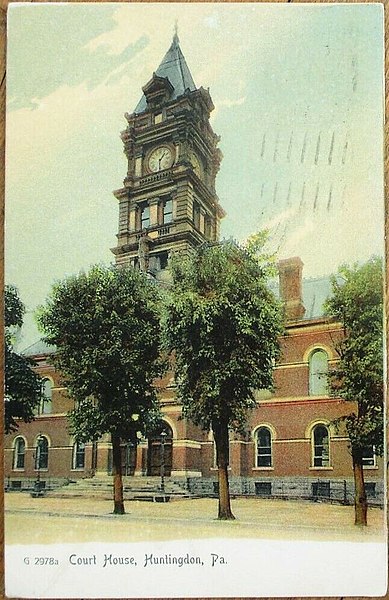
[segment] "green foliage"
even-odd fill
[[[332,278],[332,296],[326,301],[326,312],[344,324],[344,337],[338,344],[336,348],[339,355],[339,361],[335,370],[330,373],[330,388],[333,394],[357,403],[357,410],[349,416],[343,418],[351,443],[353,452],[360,451],[373,444],[378,454],[383,452],[383,397],[384,393],[383,374],[383,271],[381,259],[375,257],[363,265],[342,266],[337,275]]]
[[[136,431],[143,431],[150,416],[157,411],[156,396],[152,381],[162,372],[163,364],[159,357],[160,344],[158,299],[156,286],[136,269],[95,266],[89,272],[70,277],[55,285],[45,306],[40,309],[38,321],[45,334],[45,341],[57,347],[53,360],[55,366],[62,374],[70,395],[76,401],[75,408],[70,414],[72,432],[78,441],[94,440],[107,433],[126,439],[134,438]]]
[[[5,326],[7,329],[13,326],[16,327],[21,327],[23,323],[23,319],[25,312],[25,308],[19,297],[18,291],[15,286],[10,285],[5,286],[4,296]]]
[[[233,242],[225,242],[217,245],[204,245],[188,256],[173,257],[171,265],[174,284],[166,313],[164,327],[166,348],[170,352],[174,352],[176,379],[179,397],[182,402],[185,415],[206,430],[222,421],[235,430],[241,429],[245,422],[248,410],[255,407],[254,389],[271,388],[273,366],[279,352],[278,337],[282,330],[280,306],[266,285],[266,275],[258,260],[247,249],[243,249]]]
[[[5,356],[5,398],[4,421],[6,433],[17,430],[18,426],[17,419],[30,423],[34,418],[34,413],[42,398],[42,380],[32,369],[35,363],[30,359],[16,353],[13,348],[13,329],[22,325],[25,310],[15,286],[6,286],[4,298],[5,320],[5,342],[4,346]]]
[[[263,276],[266,277],[273,277],[277,275],[277,266],[276,262],[277,258],[275,253],[268,253],[266,250],[266,246],[269,240],[269,230],[263,230],[251,235],[247,240],[244,247],[249,256],[255,261],[260,268]]]

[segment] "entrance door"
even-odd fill
[[[172,468],[172,457],[173,435],[172,429],[170,427],[167,423],[162,423],[161,427],[148,440],[148,465],[147,474],[150,476],[162,476],[162,464],[164,476],[170,476]],[[161,435],[163,433],[166,435]]]
[[[136,465],[136,445],[131,442],[121,444],[122,471],[122,476],[133,476],[135,471]]]

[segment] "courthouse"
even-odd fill
[[[274,371],[274,391],[256,391],[258,406],[249,415],[244,433],[230,435],[230,487],[232,494],[277,497],[331,498],[352,502],[353,486],[352,460],[347,437],[333,426],[333,420],[353,411],[353,404],[328,395],[326,372],[336,363],[335,345],[342,335],[342,325],[323,315],[323,303],[331,291],[329,278],[304,280],[302,261],[297,256],[279,262],[279,281],[275,288],[285,306],[286,320],[285,333],[280,340],[281,354]],[[189,250],[202,243],[219,241],[220,222],[225,214],[216,194],[216,180],[222,157],[218,146],[219,138],[210,125],[209,117],[214,108],[209,91],[195,84],[175,34],[171,45],[161,63],[143,88],[141,98],[132,113],[126,113],[127,126],[121,135],[128,166],[122,186],[114,192],[118,205],[117,243],[112,249],[117,265],[129,264],[145,271],[162,286],[169,282],[168,258],[172,252]],[[89,444],[76,443],[68,433],[67,412],[74,407],[58,372],[50,365],[50,355],[56,350],[39,341],[26,349],[25,354],[35,359],[38,373],[43,377],[46,398],[32,424],[21,423],[17,431],[5,437],[5,464],[6,490],[30,489],[37,477],[46,488],[91,490],[108,483],[112,468],[112,453],[108,436]],[[212,434],[204,432],[181,416],[173,375],[169,373],[157,384],[163,421],[159,431],[135,445],[123,442],[122,455],[125,490],[157,487],[162,463],[166,489],[181,489],[189,494],[212,495],[217,494],[217,472]],[[364,460],[366,487],[369,501],[383,502],[383,464],[371,447],[366,449]]]

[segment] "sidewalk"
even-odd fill
[[[175,500],[168,503],[158,503],[131,501],[125,503],[126,514],[122,516],[112,515],[113,505],[112,501],[84,498],[31,498],[29,494],[8,492],[5,496],[5,544],[64,543],[104,541],[108,542],[151,541],[208,538],[238,538],[292,540],[374,542],[383,541],[385,528],[385,512],[375,507],[368,510],[368,528],[354,527],[354,507],[309,502],[274,500],[255,498],[243,498],[232,500],[232,510],[237,520],[231,522],[217,521],[217,499],[191,499]]]

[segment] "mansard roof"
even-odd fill
[[[303,289],[303,301],[306,311],[303,318],[306,320],[312,319],[324,316],[324,304],[327,298],[331,295],[332,289],[331,278],[327,276],[319,278],[303,279],[302,283]]]
[[[47,355],[55,353],[57,347],[46,344],[43,340],[39,340],[29,346],[21,352],[21,354],[28,357],[31,356]]]
[[[321,276],[323,277],[302,279],[302,303],[305,309],[305,315],[298,321],[307,321],[324,317],[324,304],[326,300],[331,294],[332,288],[330,276]],[[273,293],[280,299],[280,288],[278,280],[274,279],[269,286]]]
[[[167,79],[173,87],[173,90],[170,99],[175,99],[184,94],[186,90],[195,91],[196,87],[179,44],[179,39],[177,33],[175,33],[170,47],[155,73],[158,77]],[[147,102],[144,93],[134,111],[137,114],[141,113],[147,109]],[[149,83],[143,89],[147,88]]]

